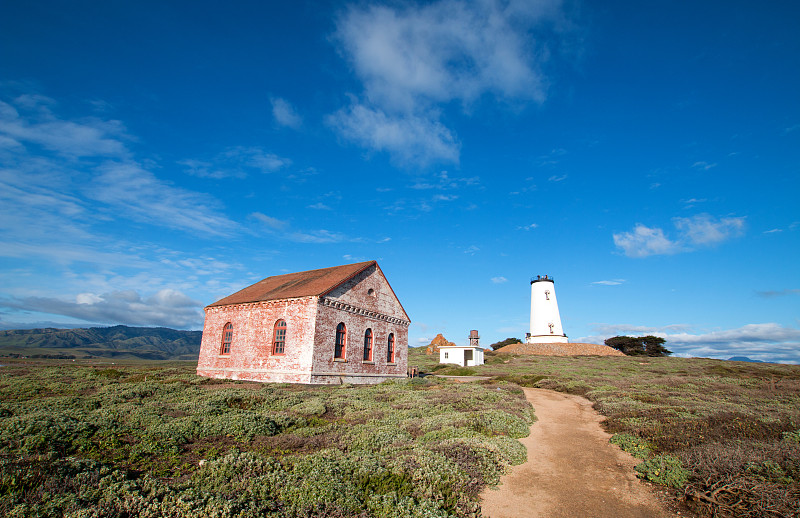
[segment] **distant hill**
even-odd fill
[[[202,335],[202,331],[184,331],[165,328],[133,327],[119,326],[66,329],[50,328],[0,331],[0,355],[11,356],[78,358],[96,357],[117,358],[134,358],[154,360],[191,360],[198,359]]]
[[[728,361],[739,361],[746,362],[759,363],[763,363],[763,361],[761,360],[750,359],[749,357],[741,356],[736,356],[728,359]]]

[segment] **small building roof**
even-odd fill
[[[274,300],[324,295],[373,265],[378,265],[375,260],[364,262],[268,277],[231,295],[223,298],[209,305],[209,307]]]

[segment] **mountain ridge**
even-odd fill
[[[98,357],[123,358],[127,357],[154,360],[190,360],[197,359],[199,354],[202,331],[185,331],[162,327],[133,327],[122,325],[114,326],[64,329],[60,328],[47,328],[4,330],[0,331],[0,354],[29,356],[36,355],[40,357],[50,355],[72,356],[77,358]]]

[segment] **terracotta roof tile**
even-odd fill
[[[345,282],[372,265],[377,265],[376,260],[364,262],[269,277],[209,305],[209,307],[262,301],[323,295]]]

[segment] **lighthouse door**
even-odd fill
[[[471,350],[465,350],[464,353],[464,365],[462,366],[468,366],[468,361],[472,361],[473,359],[473,351]]]

